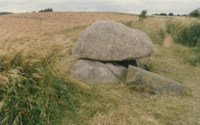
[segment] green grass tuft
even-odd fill
[[[38,60],[34,60],[33,56],[23,57],[22,53],[18,53],[12,57],[4,56],[0,58],[1,66],[0,64],[1,69],[3,69],[2,73],[7,79],[0,88],[0,98],[3,105],[1,108],[0,117],[1,124],[56,124],[61,122],[63,118],[67,115],[72,117],[76,117],[77,113],[76,109],[80,104],[80,100],[72,98],[79,93],[74,91],[75,86],[63,76],[55,71],[55,66],[54,68],[53,62],[54,54],[50,54],[45,58]]]
[[[186,46],[192,47],[199,46],[200,44],[200,23],[196,22],[192,23],[188,26],[184,27],[185,26],[182,26],[180,22],[176,23],[168,23],[167,26],[167,32],[171,34],[174,39],[174,40],[176,43],[180,43]]]

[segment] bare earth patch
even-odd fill
[[[167,33],[165,33],[165,38],[163,42],[165,47],[168,48],[172,45],[173,40],[171,36],[172,35],[170,35]]]

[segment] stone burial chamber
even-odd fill
[[[79,59],[77,63],[73,66],[71,70],[71,74],[75,77],[86,81],[92,83],[104,83],[117,81],[120,77],[126,77],[126,82],[128,86],[132,84],[136,85],[140,85],[148,87],[156,93],[161,93],[165,91],[170,92],[177,94],[181,94],[180,93],[188,88],[184,85],[179,83],[171,79],[165,77],[145,70],[144,66],[139,59],[149,57],[153,54],[154,46],[149,36],[145,33],[139,30],[130,28],[121,23],[110,21],[97,21],[85,29],[79,36],[72,50],[72,55],[78,55]]]
[[[72,55],[78,55],[80,60],[73,66],[71,70],[71,74],[75,77],[93,83],[104,83],[117,81],[122,76],[126,75],[127,71],[128,65],[132,65],[140,68],[144,68],[143,64],[139,60],[139,59],[148,57],[152,55],[154,50],[154,46],[149,36],[145,33],[139,30],[130,28],[121,23],[110,21],[97,21],[85,29],[79,36],[72,50]]]

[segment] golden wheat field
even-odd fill
[[[83,125],[153,125],[196,125],[200,124],[200,66],[192,66],[188,61],[199,54],[194,52],[195,50],[174,42],[170,34],[167,33],[166,28],[167,21],[175,22],[180,21],[182,25],[186,25],[196,20],[196,19],[181,17],[174,18],[150,17],[140,22],[137,15],[124,14],[109,12],[50,12],[48,13],[31,13],[15,14],[0,16],[0,56],[6,56],[10,58],[14,58],[15,54],[22,51],[23,59],[23,64],[30,61],[30,67],[44,58],[54,54],[53,58],[51,60],[53,75],[62,76],[71,83],[73,83],[72,87],[71,91],[75,92],[76,96],[70,95],[70,100],[78,100],[77,103],[70,104],[76,115],[70,114],[71,108],[67,108],[65,109],[68,114],[61,121],[62,124]],[[77,58],[71,55],[71,51],[79,34],[88,26],[98,20],[111,20],[119,22],[122,22],[132,28],[140,29],[148,34],[151,38],[155,47],[154,53],[150,58],[142,59],[141,62],[148,66],[149,70],[156,73],[173,79],[187,86],[191,91],[182,95],[176,95],[164,93],[156,95],[148,92],[148,90],[141,90],[136,88],[132,88],[126,85],[125,78],[117,82],[105,84],[93,84],[78,80],[71,77],[69,71],[71,67],[77,60]],[[11,67],[0,73],[0,83],[9,82],[10,79],[16,79],[20,80],[25,79],[21,71],[23,65],[20,67]],[[32,78],[43,79],[45,72],[39,72],[42,68],[40,67],[36,67],[38,71],[37,73],[32,74]],[[14,122],[19,122],[22,117],[22,111],[19,112],[14,119]],[[0,123],[8,123],[7,116]],[[48,115],[41,111],[40,117],[44,117]],[[4,102],[2,100],[0,104],[0,110]],[[42,62],[46,65],[51,62]],[[49,119],[46,123],[50,124]],[[17,103],[14,107],[18,107]],[[6,61],[2,63],[7,63]]]

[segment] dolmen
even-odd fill
[[[153,54],[154,50],[154,46],[149,36],[145,33],[139,30],[130,28],[121,23],[116,22],[112,21],[97,21],[85,29],[79,36],[72,50],[72,55],[78,55],[79,61],[73,66],[71,70],[71,74],[75,77],[86,81],[92,83],[104,83],[113,82],[118,80],[128,74],[127,81],[128,84],[132,84],[136,83],[140,85],[136,82],[140,79],[137,75],[138,80],[130,77],[136,77],[132,70],[128,69],[128,67],[135,67],[144,70],[144,65],[138,60],[140,59],[149,57]],[[160,93],[160,89],[156,89],[159,90]],[[146,85],[148,84],[141,84]],[[142,80],[139,81],[142,82]]]

